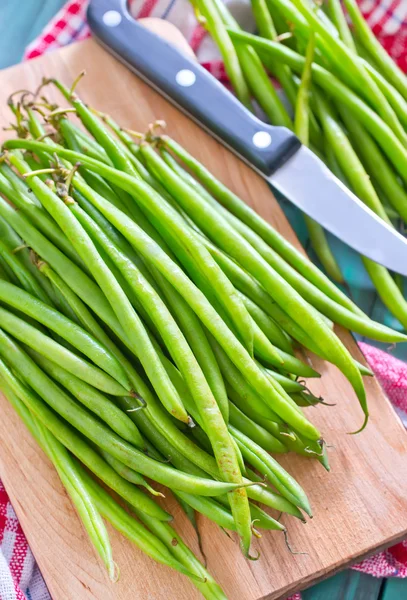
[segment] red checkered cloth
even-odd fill
[[[7,495],[0,481],[0,600],[50,600],[50,595],[42,578]],[[196,23],[193,12],[186,0],[132,0],[131,5],[132,14],[138,18],[152,16],[166,18],[175,23],[187,38],[200,61],[219,79],[225,79],[223,67],[215,48],[204,30]],[[360,6],[371,27],[383,45],[404,71],[407,71],[407,0],[361,0]],[[24,57],[30,59],[72,42],[86,38],[90,34],[85,19],[87,0],[69,0],[38,38],[31,43]],[[360,346],[385,391],[407,426],[407,368],[406,364],[375,348],[361,342]],[[407,577],[407,542],[403,542],[363,562],[354,568],[377,577]],[[234,1],[231,7],[237,20],[250,29],[250,3]],[[299,600],[301,595],[296,595],[290,600]]]

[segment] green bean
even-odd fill
[[[357,151],[362,162],[363,162],[371,177],[375,177],[379,175],[381,188],[386,195],[389,201],[403,220],[407,223],[407,193],[399,181],[396,175],[384,156],[382,154],[376,143],[369,134],[349,112],[347,109],[339,105],[338,109],[347,129],[348,135]]]
[[[270,80],[255,50],[252,47],[243,45],[236,50],[240,65],[249,88],[257,101],[272,124],[285,126],[292,129],[292,122],[282,102]],[[225,26],[240,30],[240,26],[229,11],[226,5],[222,1],[213,0]]]
[[[51,410],[46,405],[37,394],[22,383],[9,369],[0,358],[0,373],[15,395],[19,397],[30,411],[52,432],[59,441],[77,457],[108,486],[129,502],[152,516],[161,520],[171,520],[171,516],[162,509],[152,500],[135,487],[120,477],[77,433]]]
[[[239,445],[246,460],[249,462],[264,475],[266,475],[271,484],[286,498],[297,506],[301,508],[310,516],[312,516],[310,505],[305,493],[297,483],[270,455],[243,433],[231,426],[233,434]]]
[[[130,388],[129,384],[128,390],[103,371],[86,361],[46,335],[36,328],[14,314],[0,307],[0,326],[11,334],[17,339],[25,343],[30,347],[38,351],[50,360],[64,367],[66,370],[101,390],[113,395],[128,395]],[[2,285],[7,282],[1,282]]]
[[[100,486],[83,470],[83,476],[99,511],[112,525],[146,554],[158,562],[168,566],[193,579],[203,580],[200,577],[193,574],[177,560],[174,557],[164,544],[158,538],[154,536],[133,518]]]
[[[10,270],[6,262],[3,261],[3,260],[0,253],[0,276],[2,280],[8,281],[12,280],[17,282],[18,281],[15,277],[14,273]]]
[[[224,422],[220,414],[216,410],[217,405],[215,400],[200,368],[186,341],[160,297],[155,292],[130,260],[109,242],[102,232],[92,228],[93,235],[97,235],[99,243],[103,243],[103,247],[115,261],[141,301],[148,304],[150,313],[171,352],[176,363],[180,368],[190,389],[198,408],[199,413],[208,432],[217,462],[220,468],[221,476],[230,481],[239,481],[234,474],[237,465],[233,459],[235,452],[232,445]],[[83,224],[86,213],[81,212],[70,207]],[[239,534],[244,534],[237,523]],[[234,504],[236,511],[240,510],[238,504]],[[243,544],[251,543],[244,539]],[[242,518],[235,513],[235,518]],[[248,552],[247,544],[244,551]]]
[[[352,82],[352,87],[373,106],[376,111],[381,117],[391,128],[399,140],[405,144],[407,140],[407,134],[404,130],[392,108],[381,91],[358,58],[339,38],[335,37],[321,21],[312,9],[302,0],[293,0],[293,3],[297,8],[305,17],[309,24],[322,39],[326,45],[330,47],[330,58],[334,63],[336,68],[340,73],[344,81]]]
[[[253,333],[250,327],[249,315],[237,296],[236,291],[217,264],[193,233],[185,229],[183,220],[180,216],[163,198],[156,195],[151,188],[145,188],[147,195],[135,194],[134,199],[150,214],[158,220],[161,228],[168,230],[170,234],[180,241],[181,245],[188,248],[188,256],[192,261],[194,268],[201,272],[211,283],[214,293],[231,318],[241,338],[252,355]],[[102,139],[116,166],[131,176],[138,176],[128,158],[114,139],[109,136],[103,126],[79,99],[70,97],[81,118],[98,139]],[[55,83],[66,95],[66,91],[60,82]]]
[[[180,562],[203,579],[206,583],[201,583],[194,580],[192,581],[197,588],[207,600],[227,600],[224,593],[211,576],[196,558],[177,533],[170,525],[151,518],[138,511],[135,511],[140,519],[168,548]]]
[[[354,151],[352,152],[351,145],[344,133],[336,117],[332,108],[321,94],[317,93],[315,96],[319,117],[321,121],[326,135],[330,143],[333,148],[337,147],[336,157],[340,166],[352,185],[355,192],[368,206],[386,222],[390,224],[389,220],[370,180],[357,157]],[[353,154],[351,170],[347,164],[349,152]],[[339,147],[339,138],[341,141],[341,147]]]
[[[106,528],[95,506],[84,485],[75,463],[65,448],[30,412],[25,405],[12,391],[2,378],[0,385],[7,398],[30,432],[52,461],[62,482],[73,502],[81,518],[83,524],[95,548],[102,559],[108,571],[109,577],[113,582],[116,578],[116,568],[112,558],[112,552],[110,542]]]
[[[207,189],[218,202],[239,219],[249,226],[289,263],[293,265],[299,272],[329,297],[350,310],[360,313],[359,309],[318,269],[313,265],[309,259],[293,246],[267,222],[218,180],[200,163],[194,158],[176,142],[167,136],[162,137],[163,142],[188,168]]]
[[[312,330],[314,338],[318,336],[318,343],[325,351],[329,353],[330,359],[344,373],[351,383],[357,395],[366,418],[368,413],[366,403],[366,395],[359,372],[354,366],[351,356],[335,335],[301,297],[255,250],[252,246],[231,227],[227,220],[223,218],[196,193],[194,188],[190,187],[169,168],[154,152],[151,148],[143,147],[142,151],[154,168],[156,175],[160,169],[160,177],[163,183],[171,187],[172,193],[177,195],[177,199],[186,210],[193,215],[208,236],[213,238],[227,252],[233,257],[240,261],[251,274],[257,277],[264,286],[266,290],[288,313],[297,322],[308,322],[308,327]]]
[[[335,25],[339,33],[340,37],[346,46],[356,54],[357,52],[355,44],[351,33],[347,23],[345,15],[342,9],[341,4],[339,0],[328,0],[328,11],[332,21]]]
[[[388,100],[393,109],[397,115],[405,129],[407,126],[407,116],[406,103],[403,97],[387,80],[381,73],[377,71],[375,66],[371,64],[366,60],[361,58],[361,60],[365,66],[366,69],[369,73]]]
[[[229,492],[245,484],[218,482],[207,479],[190,477],[190,476],[149,458],[119,437],[84,409],[75,402],[50,379],[41,370],[18,346],[0,330],[0,353],[19,373],[28,384],[59,414],[94,443],[117,459],[138,472],[168,486],[185,491],[203,495],[215,495]],[[58,437],[57,433],[52,430],[54,434]],[[12,356],[9,352],[12,348]]]
[[[84,382],[53,362],[44,357],[36,351],[32,350],[26,349],[27,352],[42,369],[65,388],[78,400],[91,411],[95,414],[122,438],[139,448],[140,450],[144,450],[145,446],[143,439],[131,419],[125,414],[108,398],[93,387]]]
[[[267,398],[274,396],[277,410],[283,410],[287,422],[294,419],[298,429],[308,433],[311,438],[319,439],[320,435],[311,424],[306,421],[301,415],[292,413],[285,403],[281,404],[281,398],[269,384],[267,380],[259,371],[241,344],[231,333],[229,329],[200,292],[159,246],[148,237],[140,227],[126,216],[108,203],[99,200],[98,207],[142,255],[159,269],[189,303],[209,330],[226,346],[231,357],[247,375],[248,379],[252,380],[254,385],[258,385]],[[141,194],[145,189],[143,184],[123,173],[119,173],[102,164],[67,150],[56,149],[56,153],[68,159],[80,160],[86,166],[92,165],[93,169],[118,183],[123,187],[135,191],[136,187]],[[20,144],[33,150],[45,146],[41,143],[21,140]]]
[[[230,421],[233,426],[244,433],[263,448],[269,452],[279,453],[283,453],[287,452],[287,449],[282,442],[275,438],[267,431],[248,417],[239,409],[234,404],[230,403]]]
[[[295,113],[294,130],[297,136],[303,144],[309,146],[309,136],[310,116],[311,112],[309,104],[311,89],[311,81],[312,63],[314,59],[315,43],[315,35],[311,31],[306,51],[305,63],[298,92],[295,108]],[[324,231],[321,225],[308,216],[304,214],[304,218],[312,246],[316,254],[326,273],[335,281],[342,282],[343,278],[338,265],[331,251]]]
[[[407,85],[405,76],[378,41],[365,20],[356,3],[352,0],[344,0],[344,4],[353,24],[355,33],[365,47],[373,57],[378,66],[380,71],[404,97],[407,101]]]
[[[294,129],[297,136],[303,144],[309,146],[309,116],[310,110],[309,103],[309,99],[311,91],[311,78],[312,64],[314,59],[315,43],[315,34],[311,32],[306,50],[305,62],[300,84],[298,90],[295,108],[295,112]]]
[[[293,355],[292,345],[291,347],[290,339],[287,335],[266,312],[251,300],[242,294],[242,299],[245,304],[248,311],[257,325],[262,331],[274,346],[288,354]]]
[[[277,253],[264,242],[262,238],[235,217],[223,209],[222,213],[229,222],[255,249],[266,261],[273,268],[309,302],[324,314],[350,329],[371,337],[375,339],[388,339],[395,334],[392,330],[370,320],[362,312],[363,318],[335,302],[320,292],[320,290],[304,278],[288,264],[281,260]],[[211,205],[218,210],[222,208],[211,199]],[[268,306],[268,312],[274,314],[277,308]],[[208,201],[211,196],[205,196]],[[325,353],[324,357],[329,356]]]
[[[304,385],[297,380],[292,379],[282,374],[272,370],[267,369],[267,374],[277,380],[286,392],[291,393],[304,391]]]
[[[221,14],[214,0],[195,0],[199,12],[205,20],[205,27],[215,41],[221,53],[225,64],[225,68],[238,98],[248,109],[252,109],[250,93],[241,68],[238,57],[225,29]]]
[[[270,13],[267,7],[265,0],[252,0],[251,5],[254,18],[258,29],[261,36],[267,39],[274,40],[277,38],[277,33]],[[292,106],[295,105],[297,90],[290,70],[287,66],[280,63],[275,63],[274,68],[275,75],[281,84]]]
[[[159,272],[155,271],[154,276],[173,315],[181,329],[194,354],[204,374],[226,423],[228,422],[229,415],[228,410],[228,401],[222,376],[211,347],[206,336],[203,328],[199,320],[188,304],[182,297],[167,281]]]
[[[363,257],[363,263],[375,287],[378,294],[385,305],[400,322],[404,328],[407,328],[407,304],[403,293],[398,286],[387,269],[365,257]]]
[[[52,242],[63,252],[77,264],[84,269],[84,264],[62,231],[55,222],[48,215],[43,208],[33,203],[27,192],[24,194],[17,190],[12,199],[15,206],[25,214],[36,227]],[[11,170],[7,165],[0,165],[0,170],[8,179]],[[8,157],[12,165],[14,165],[21,160],[11,152]],[[9,182],[13,185],[13,181]]]
[[[139,355],[162,402],[173,415],[188,424],[188,416],[177,393],[155,353],[149,338],[141,321],[124,292],[100,256],[91,239],[79,223],[66,204],[54,195],[52,191],[35,176],[31,180],[31,185],[36,192],[38,197],[50,213],[60,225],[64,226],[66,235],[72,242],[81,257],[87,262],[122,326],[135,345],[137,339],[137,355]]]
[[[222,506],[215,501],[198,496],[178,492],[177,495],[194,509],[207,517],[221,527],[234,531],[236,531],[236,528],[232,514]]]
[[[101,450],[100,452],[102,456],[109,465],[124,479],[132,483],[146,488],[146,490],[154,496],[158,496],[165,497],[162,493],[157,491],[138,473],[132,469],[128,467],[112,456],[108,453]]]
[[[95,226],[85,213],[72,205],[71,209],[90,234],[98,241],[120,269],[122,273],[142,303],[148,306],[150,315],[161,334],[175,362],[183,375],[190,390],[197,403],[198,407],[203,406],[203,394],[209,402],[211,391],[190,348],[169,311],[164,303],[132,261],[128,258],[104,236],[103,232]]]
[[[79,326],[68,319],[58,312],[27,292],[10,283],[0,281],[0,300],[4,303],[9,305],[46,326],[71,344],[78,350],[89,358],[103,370],[120,383],[127,390],[131,389],[130,383],[123,369],[114,356],[102,345]]]

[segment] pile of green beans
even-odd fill
[[[406,341],[406,336],[370,320],[312,263],[171,138],[150,129],[139,144],[110,117],[99,114],[59,81],[43,82],[58,88],[73,107],[67,112],[45,103],[11,105],[19,119],[20,138],[7,140],[0,167],[0,387],[56,469],[112,579],[117,575],[103,517],[152,558],[188,576],[206,599],[223,599],[223,592],[170,526],[171,516],[157,500],[166,493],[156,489],[156,483],[169,488],[194,524],[196,511],[237,535],[245,557],[257,558],[251,549],[252,537],[262,530],[286,531],[275,517],[279,512],[303,520],[313,512],[305,491],[272,455],[294,452],[320,462],[329,471],[325,439],[303,409],[324,402],[307,388],[319,373],[295,351],[304,348],[339,367],[352,384],[364,414],[363,429],[369,416],[362,376],[372,374],[352,357],[333,329],[334,322],[388,343]],[[311,112],[307,91],[312,59],[302,85],[303,115]],[[294,122],[305,143],[309,132],[306,118]],[[104,488],[112,489],[129,507],[130,514]],[[246,52],[244,73],[255,55]],[[68,117],[73,110],[84,128]]]
[[[339,0],[330,0],[322,5],[304,0],[250,0],[258,35],[244,33],[221,0],[191,0],[204,25],[217,44],[225,63],[226,71],[238,97],[249,109],[256,100],[271,124],[286,126],[294,131],[302,142],[311,147],[339,179],[382,219],[399,230],[404,232],[407,216],[407,79],[379,43],[365,21],[355,0],[345,0],[343,8]],[[384,305],[397,320],[397,328],[402,331],[407,329],[407,303],[402,278],[393,275],[385,268],[362,256],[362,262],[366,272]],[[322,227],[304,215],[311,246],[319,263],[330,280],[345,285],[345,278],[329,244],[329,239]],[[277,79],[288,101],[283,105],[266,75]],[[330,297],[333,289],[320,280],[314,282]],[[233,56],[233,77],[228,61]],[[251,94],[242,96],[242,89],[248,89]],[[351,323],[342,323],[357,332]]]

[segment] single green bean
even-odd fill
[[[341,5],[340,0],[328,0],[328,11],[332,21],[335,25],[342,40],[346,46],[356,54],[357,54],[355,43],[346,20],[346,18]]]

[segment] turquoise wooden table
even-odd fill
[[[64,0],[22,0],[18,10],[16,0],[0,0],[0,68],[4,68],[20,61],[25,48],[41,31],[44,26],[64,3]],[[347,570],[303,592],[303,600],[401,600],[407,597],[407,580],[375,578],[352,570]],[[351,285],[354,278],[360,283],[360,267],[351,252],[341,246],[340,242],[336,242],[336,252],[342,257],[340,264],[344,266]],[[283,202],[283,206],[305,247],[307,242],[304,236],[304,229],[301,216],[289,206]],[[353,291],[358,297],[354,299],[364,304],[372,303],[373,293],[367,280],[363,286]],[[387,320],[380,303],[375,303],[375,316],[382,320]],[[347,269],[349,265],[353,267]]]

